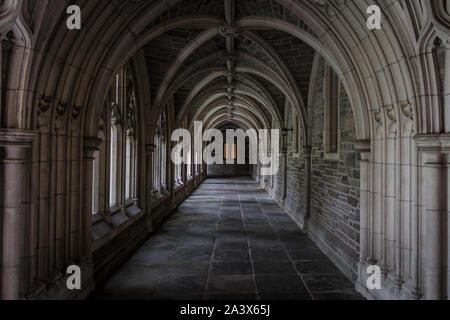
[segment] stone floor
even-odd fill
[[[93,299],[108,299],[229,300],[259,300],[348,299],[361,299],[350,282],[336,269],[332,263],[294,223],[257,183],[252,180],[243,178],[208,179],[189,197],[160,229],[94,294]]]

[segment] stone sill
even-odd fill
[[[142,210],[139,214],[131,218],[130,218],[111,230],[111,231],[105,234],[100,238],[93,241],[92,246],[92,252],[94,252],[103,246],[107,243],[115,238],[121,233],[138,220],[144,216],[144,212]]]
[[[185,187],[185,184],[183,183],[175,187],[175,192],[177,192],[181,190]]]
[[[170,193],[166,193],[168,194],[164,195],[161,197],[157,199],[152,201],[152,205],[151,206],[152,210],[159,206],[161,204],[170,198]]]

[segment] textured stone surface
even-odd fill
[[[317,90],[313,113],[312,145],[311,192],[311,218],[318,220],[323,227],[336,236],[336,239],[344,243],[358,254],[359,250],[359,198],[360,178],[358,154],[354,148],[356,137],[352,110],[343,86],[341,90],[339,108],[339,125],[341,129],[339,133],[339,160],[327,160],[324,155],[323,138],[324,111],[323,106],[323,89],[321,85],[323,77],[318,77]],[[326,243],[333,249],[339,246],[335,243]],[[351,267],[356,273],[356,264]],[[345,261],[351,265],[354,261]],[[341,254],[335,249],[337,255]]]

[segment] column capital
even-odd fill
[[[356,140],[354,145],[355,149],[355,151],[361,154],[361,161],[366,162],[368,162],[370,158],[371,148],[371,141],[369,140]]]
[[[450,152],[450,132],[445,134],[424,134],[416,135],[414,138],[419,151],[422,152],[436,153],[437,152]]]
[[[26,147],[31,147],[34,140],[36,136],[36,132],[30,130],[12,129],[0,129],[0,146],[7,146]]]
[[[94,157],[94,153],[99,150],[100,145],[102,144],[103,140],[100,139],[96,137],[85,137],[83,140],[83,147],[86,159],[92,159],[92,161]]]
[[[354,146],[355,146],[355,150],[360,153],[370,153],[371,151],[371,141],[369,140],[356,140]]]

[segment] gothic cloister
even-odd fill
[[[263,299],[356,299],[447,300],[449,296],[450,114],[450,0],[198,0],[4,0],[0,2],[0,275],[0,297],[5,300],[29,299],[176,298],[217,299],[224,298]],[[203,129],[279,130],[280,151],[274,156],[280,168],[269,173],[259,164],[208,165],[200,160],[203,152],[192,147],[185,155],[190,162],[176,165],[170,156],[177,143],[170,138],[174,129],[183,128],[195,136],[194,123],[202,122]],[[73,291],[67,287],[67,267],[79,265],[82,276],[81,288]],[[81,9],[81,28],[72,30],[67,27],[69,1]],[[381,8],[381,29],[369,29],[367,8],[373,4]],[[370,266],[381,269],[380,289],[367,287]]]

